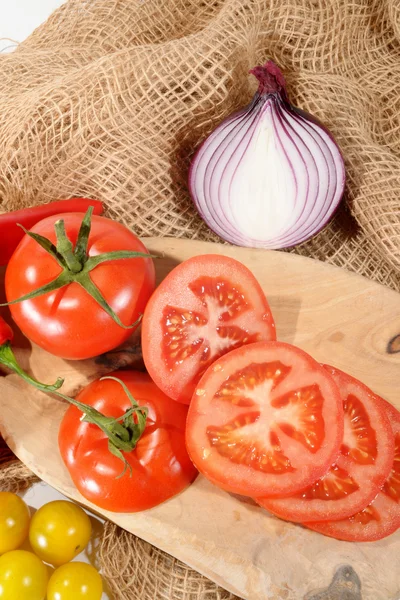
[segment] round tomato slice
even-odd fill
[[[189,409],[186,432],[186,442],[189,453],[198,470],[216,484],[227,491],[253,497],[269,496],[273,497],[290,495],[303,489],[323,475],[337,458],[343,435],[343,411],[340,393],[331,375],[304,351],[285,343],[277,342],[261,342],[239,348],[222,357],[209,367],[197,386]]]
[[[147,305],[142,322],[142,346],[145,365],[154,382],[171,398],[189,404],[196,385],[208,366],[221,356],[238,347],[259,341],[276,340],[275,326],[268,302],[261,287],[251,272],[244,265],[229,257],[218,255],[202,255],[187,260],[171,271],[155,291]]]
[[[352,377],[332,367],[325,366],[335,380],[341,392],[344,412],[344,435],[338,459],[325,475],[303,491],[289,498],[277,499],[256,499],[259,504],[281,518],[295,522],[339,520],[350,516],[366,507],[375,497],[391,471],[394,455],[394,438],[386,409],[386,402],[371,392],[368,388]]]
[[[373,541],[385,538],[400,528],[400,412],[384,400],[395,439],[395,453],[391,471],[381,490],[376,497],[367,507],[348,518],[338,521],[310,523],[303,523],[309,528],[328,536],[347,541]]]

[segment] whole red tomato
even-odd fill
[[[69,407],[61,423],[59,434],[59,447],[62,458],[68,469],[75,485],[84,497],[103,509],[118,512],[135,512],[153,507],[182,491],[195,479],[197,472],[187,453],[185,443],[185,431],[187,407],[168,398],[153,382],[147,374],[131,371],[121,371],[112,374],[124,383],[140,407],[147,407],[148,413],[143,432],[132,452],[124,452],[120,458],[109,450],[109,436],[99,427],[82,419],[82,411],[74,406]],[[107,417],[119,418],[133,406],[120,382],[104,378],[90,384],[77,396],[76,400],[97,410]],[[121,457],[130,465],[121,477],[124,467]],[[113,426],[103,421],[105,428]]]
[[[84,359],[98,355],[116,347],[131,335],[132,329],[121,327],[88,292],[79,282],[75,280],[55,290],[10,306],[13,319],[28,338],[50,353],[68,359]],[[78,277],[88,277],[123,324],[127,326],[133,324],[140,317],[155,286],[154,264],[151,258],[137,257],[112,260],[98,264],[87,274],[83,268]],[[54,280],[64,271],[53,255],[49,254],[38,242],[26,234],[10,259],[6,272],[5,284],[8,303],[32,292]],[[146,248],[131,231],[121,224],[102,216],[93,216],[83,263],[88,258],[115,251],[133,251],[147,253]],[[55,224],[64,221],[66,235],[75,248],[82,221],[82,213],[69,213],[47,217],[34,226],[29,233],[38,234],[56,244]],[[73,251],[69,257],[74,259]]]

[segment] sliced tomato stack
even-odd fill
[[[385,401],[387,414],[389,418],[395,439],[394,459],[390,473],[382,488],[373,500],[365,508],[345,519],[325,522],[305,523],[307,527],[328,536],[348,541],[373,541],[384,538],[400,528],[400,412]]]
[[[171,398],[190,405],[186,425],[186,447],[196,468],[214,484],[229,492],[247,496],[280,518],[298,523],[323,534],[344,540],[369,541],[385,537],[400,528],[400,413],[359,381],[335,368],[320,364],[299,348],[275,340],[275,326],[267,300],[260,285],[245,266],[230,258],[218,255],[205,255],[189,259],[172,270],[153,294],[144,312],[142,338],[143,355],[147,370],[158,386]]]
[[[199,471],[215,484],[228,491],[252,497],[262,506],[283,519],[301,523],[311,529],[339,539],[354,541],[372,541],[389,535],[400,527],[400,413],[356,379],[332,367],[319,365],[307,354],[291,345],[279,342],[266,342],[253,344],[231,351],[213,363],[201,379],[193,396],[189,410],[186,432],[187,449]]]
[[[338,370],[331,367],[324,367],[331,373],[341,392],[344,412],[344,433],[338,459],[322,477],[307,488],[290,498],[278,499],[257,499],[258,503],[274,514],[288,520],[299,522],[343,519],[352,515],[366,507],[375,497],[389,475],[393,465],[394,453],[393,434],[386,408],[386,402],[370,392],[368,388],[353,378]]]

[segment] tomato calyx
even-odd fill
[[[139,405],[132,395],[125,383],[117,377],[109,376],[105,376],[100,379],[100,381],[107,379],[113,380],[117,382],[122,386],[132,405],[124,414],[117,418],[112,417],[108,417],[96,409],[77,400],[64,395],[56,391],[57,395],[76,407],[83,413],[80,421],[82,421],[96,425],[105,433],[108,438],[108,448],[110,452],[124,463],[124,469],[117,478],[122,477],[128,468],[130,471],[130,476],[132,476],[132,470],[131,466],[124,456],[123,452],[128,453],[134,450],[145,429],[148,412],[148,408]]]
[[[0,345],[0,363],[17,374],[29,384],[44,392],[54,392],[60,388],[63,385],[64,379],[59,376],[54,384],[44,384],[29,375],[19,366],[9,341],[8,341]]]
[[[85,214],[80,227],[75,248],[67,235],[63,218],[55,222],[55,229],[57,242],[55,246],[48,238],[27,230],[21,224],[20,226],[26,234],[38,243],[46,252],[52,256],[62,269],[61,273],[52,281],[45,285],[19,298],[0,305],[5,306],[18,303],[38,297],[61,288],[74,282],[83,287],[86,291],[119,326],[125,329],[135,328],[141,320],[142,314],[133,324],[125,325],[108,303],[90,277],[90,272],[102,263],[115,260],[137,258],[155,258],[147,253],[124,250],[118,251],[113,251],[89,257],[87,249],[91,226],[91,219],[94,207],[90,206]]]

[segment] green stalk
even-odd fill
[[[62,386],[64,379],[58,377],[54,384],[50,385],[44,384],[27,374],[19,365],[13,352],[11,347],[10,342],[6,342],[0,346],[0,363],[16,373],[29,384],[44,392],[55,392]]]
[[[96,409],[68,396],[56,391],[54,393],[83,412],[81,420],[96,425],[105,433],[108,438],[108,445],[109,451],[122,461],[124,465],[124,469],[118,477],[122,477],[129,467],[132,476],[132,470],[130,465],[122,453],[128,453],[134,450],[145,429],[148,412],[148,408],[139,406],[124,382],[116,377],[111,376],[107,376],[100,379],[101,380],[108,379],[116,381],[122,386],[130,401],[132,406],[119,418],[107,417]],[[137,422],[133,419],[135,414]]]
[[[75,255],[73,245],[66,234],[64,220],[58,220],[55,224],[55,228],[57,239],[57,245],[56,247],[58,252],[64,259],[66,263],[67,268],[73,273],[77,273],[81,271],[83,267],[83,265]]]

